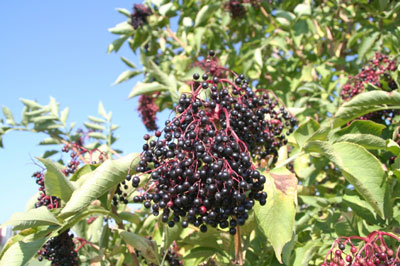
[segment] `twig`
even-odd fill
[[[73,145],[69,145],[71,144],[63,139],[59,138],[58,139],[65,145],[71,146],[72,149],[79,157],[85,164],[90,164],[81,154]]]
[[[167,27],[167,31],[170,37],[171,37],[177,42],[178,42],[181,47],[186,51],[186,46],[176,35],[170,28],[171,27]]]
[[[237,227],[237,231],[234,237],[235,237],[235,261],[235,265],[244,265],[243,252],[242,250],[241,235],[240,227],[238,225]]]

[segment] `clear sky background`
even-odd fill
[[[36,99],[40,104],[47,104],[51,95],[60,103],[60,110],[69,105],[70,111],[69,122],[76,121],[80,125],[87,120],[87,115],[97,115],[98,102],[102,101],[107,111],[113,110],[113,123],[121,125],[115,134],[121,138],[116,143],[115,148],[123,150],[125,154],[139,150],[143,143],[142,137],[146,132],[136,111],[137,99],[127,99],[130,90],[141,77],[139,76],[130,81],[114,86],[112,84],[118,75],[127,68],[118,56],[125,56],[139,66],[138,59],[125,44],[117,54],[106,54],[107,46],[117,37],[106,30],[126,19],[119,13],[114,9],[120,7],[132,10],[133,3],[142,2],[137,0],[102,1],[88,0],[57,1],[43,0],[37,1],[15,0],[13,1],[0,1],[0,106],[6,106],[10,108],[16,120],[20,120],[23,105],[18,98]],[[42,155],[46,148],[36,145],[46,136],[38,134],[23,132],[10,132],[5,135],[3,141],[5,148],[0,150],[0,223],[5,222],[14,212],[23,211],[29,198],[37,192],[38,187],[31,177],[32,173],[40,169],[32,161],[33,157]],[[164,121],[165,113],[159,118]]]

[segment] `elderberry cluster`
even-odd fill
[[[350,81],[342,88],[341,96],[343,100],[348,101],[365,90],[367,84],[371,84],[381,90],[390,91],[398,89],[397,83],[392,77],[391,73],[397,69],[398,61],[390,58],[388,56],[377,52],[374,58],[367,63],[355,77],[349,77]],[[400,113],[398,110],[382,110],[367,114],[359,118],[361,120],[371,120],[377,122],[390,124],[393,117]]]
[[[133,187],[138,187],[142,174],[149,174],[150,178],[140,195],[134,196],[134,202],[142,202],[146,208],[151,208],[153,214],[157,216],[161,213],[161,220],[172,227],[178,222],[185,228],[190,224],[199,227],[202,232],[207,232],[207,226],[229,228],[230,234],[236,234],[236,225],[243,225],[248,217],[248,212],[258,200],[262,206],[266,203],[267,194],[263,191],[266,179],[256,169],[252,162],[251,154],[259,159],[276,155],[278,148],[286,143],[284,132],[290,133],[296,121],[285,109],[280,107],[276,99],[267,93],[260,95],[253,91],[244,75],[236,75],[233,81],[215,76],[210,79],[207,72],[202,75],[203,82],[199,82],[200,74],[194,73],[191,94],[182,94],[176,109],[177,115],[170,121],[166,121],[163,132],[157,131],[153,139],[147,134],[143,137],[146,141],[136,171],[141,174],[132,177],[128,175],[124,184],[131,183]],[[119,186],[114,199],[114,205],[119,198],[123,201],[127,200]],[[290,127],[285,132],[284,127]]]
[[[66,177],[67,176],[70,174],[74,174],[78,167],[79,167],[80,163],[78,156],[75,152],[71,152],[70,155],[71,159],[69,163],[67,165],[62,171]],[[71,151],[70,150],[69,145],[65,145],[61,151],[67,153]]]
[[[41,261],[45,258],[50,261],[52,266],[74,266],[79,265],[79,262],[77,253],[74,249],[75,245],[73,241],[73,236],[66,231],[56,237],[51,238],[43,247],[38,253],[38,260]]]
[[[245,3],[250,3],[253,7],[254,8],[258,7],[261,1],[259,0],[230,0],[224,3],[224,8],[230,12],[233,19],[234,18],[241,18],[245,16],[246,12],[246,10],[244,6],[242,5]]]
[[[325,257],[325,259],[321,266],[390,266],[400,266],[400,261],[397,254],[390,248],[389,248],[384,239],[383,236],[387,236],[395,239],[399,241],[397,237],[389,233],[384,232],[374,231],[365,238],[356,236],[350,237],[340,237],[340,239],[336,240],[334,244]],[[363,245],[358,249],[352,242],[352,239],[361,240]],[[350,246],[350,248],[346,248],[346,246]]]
[[[131,15],[131,24],[135,30],[136,29],[137,29],[147,22],[147,17],[152,14],[151,10],[149,8],[142,4],[134,4],[133,11],[133,12]]]
[[[157,98],[153,97],[158,95],[148,95],[144,94],[139,97],[138,103],[138,107],[137,109],[142,119],[143,124],[145,125],[146,129],[150,131],[157,130],[158,128],[156,122],[156,114],[159,110],[159,107],[156,105],[155,100]]]
[[[36,183],[40,186],[39,188],[40,194],[37,199],[39,200],[34,204],[35,208],[38,208],[42,206],[46,206],[49,210],[50,209],[58,208],[60,203],[60,199],[54,196],[50,196],[46,194],[46,192],[44,182],[44,174],[40,172],[37,172],[32,175],[36,180]]]

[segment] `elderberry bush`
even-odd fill
[[[272,94],[255,92],[244,75],[238,75],[232,72],[234,76],[233,80],[216,76],[209,77],[209,73],[204,73],[199,83],[200,75],[195,73],[193,77],[191,94],[182,94],[176,109],[177,115],[170,121],[166,121],[163,131],[156,131],[154,139],[146,134],[137,172],[142,173],[132,177],[128,175],[126,179],[117,189],[113,203],[117,204],[119,200],[127,203],[127,198],[121,187],[127,187],[128,181],[134,187],[139,187],[141,174],[149,174],[150,178],[140,195],[134,196],[134,202],[141,202],[157,216],[161,213],[161,220],[171,227],[178,223],[184,228],[191,224],[199,228],[201,232],[206,232],[208,227],[229,228],[230,234],[235,234],[237,225],[244,225],[250,211],[257,200],[263,206],[266,202],[267,195],[263,190],[266,179],[256,168],[251,159],[272,158],[272,162],[276,161],[277,149],[288,142],[284,136],[292,131],[296,120],[277,100]],[[210,56],[216,54],[211,50]]]
[[[51,238],[43,247],[38,253],[38,260],[42,262],[43,258],[44,258],[50,261],[52,266],[74,266],[79,265],[79,262],[77,253],[74,249],[75,245],[73,241],[73,235],[66,231],[55,237]]]

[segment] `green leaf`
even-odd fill
[[[88,138],[89,137],[97,139],[101,139],[105,140],[107,139],[105,135],[99,132],[89,132],[88,134]]]
[[[363,219],[367,221],[368,223],[373,224],[377,223],[377,218],[374,211],[369,204],[358,196],[355,192],[351,191],[346,191],[346,193],[343,197],[343,202],[349,207],[359,216]]]
[[[118,78],[114,81],[113,85],[119,84],[125,81],[129,80],[134,77],[140,74],[141,72],[142,71],[134,70],[127,70],[123,72],[117,77]]]
[[[107,53],[109,53],[114,52],[112,51],[118,52],[121,47],[124,43],[129,37],[131,35],[123,35],[122,37],[115,40],[108,46]]]
[[[18,266],[25,265],[37,252],[47,240],[47,238],[43,238],[30,242],[26,242],[22,241],[18,242],[10,247],[4,254],[0,262],[0,266]]]
[[[121,23],[120,23],[115,26],[115,27],[108,29],[110,33],[116,34],[123,35],[121,34],[127,35],[131,35],[134,31],[133,27],[126,21]]]
[[[313,135],[320,127],[320,126],[315,120],[308,118],[305,122],[298,127],[293,134],[293,135],[296,140],[297,144],[301,147],[305,146],[304,145]]]
[[[261,48],[257,48],[254,52],[254,59],[257,64],[262,68],[263,66],[263,61]]]
[[[130,11],[124,8],[116,8],[117,11],[122,14],[128,18],[132,17],[131,16],[131,15]]]
[[[129,67],[133,68],[134,70],[136,67],[136,65],[132,62],[126,58],[122,56],[120,57],[123,62]]]
[[[379,137],[369,134],[346,134],[341,137],[336,141],[339,142],[349,142],[358,144],[366,148],[367,149],[385,149],[386,147],[386,141],[383,139]]]
[[[61,144],[61,141],[57,140],[59,139],[51,138],[47,138],[45,139],[38,144],[41,145],[52,145]]]
[[[385,127],[384,125],[367,120],[356,120],[352,122],[351,123],[351,124],[340,130],[334,133],[335,137],[335,138],[346,135],[347,134],[369,134],[377,136],[380,136],[382,132]]]
[[[106,119],[105,121],[104,119],[92,116],[89,115],[88,118],[90,121],[101,124],[102,123],[106,123]]]
[[[3,105],[2,110],[4,115],[6,119],[6,123],[10,125],[16,125],[16,124],[11,111],[8,107],[4,106]]]
[[[143,237],[131,232],[120,230],[119,231],[122,238],[126,243],[140,251],[141,254],[147,261],[155,263],[158,265],[160,264],[160,258],[158,254],[158,250],[157,245],[155,241],[149,240]]]
[[[38,108],[42,108],[42,106],[36,102],[31,100],[27,99],[20,98],[20,101],[24,103],[23,104],[32,109]]]
[[[100,100],[98,107],[98,112],[103,118],[107,118],[107,114],[105,109],[101,101]]]
[[[172,16],[176,10],[176,9],[173,3],[171,2],[169,3],[163,4],[159,9],[159,13],[163,16]]]
[[[193,20],[189,17],[184,17],[182,22],[185,27],[191,27],[193,24]]]
[[[128,173],[129,169],[135,169],[139,160],[140,155],[134,153],[115,160],[108,160],[102,164],[95,170],[88,174],[88,176],[83,184],[73,192],[71,199],[67,203],[61,213],[61,217],[67,217],[81,210],[90,204],[94,200],[106,193],[119,183],[123,181]]]
[[[153,92],[162,91],[167,91],[168,89],[169,88],[157,82],[146,83],[138,82],[132,90],[128,97],[131,98],[140,95]]]
[[[385,195],[387,192],[387,184],[385,180],[385,172],[379,160],[362,146],[353,143],[345,142],[340,142],[332,145],[327,142],[318,141],[308,143],[305,149],[309,152],[317,152],[325,156],[339,168],[347,181],[353,185],[358,192],[371,206],[379,216],[384,217],[384,207]]]
[[[338,110],[335,115],[333,122],[333,127],[339,127],[354,119],[371,112],[388,109],[400,108],[400,93],[396,92],[388,92],[375,90],[373,91],[364,92],[356,96],[349,101],[343,104]],[[391,105],[395,105],[397,107],[389,106]]]
[[[399,156],[400,154],[400,147],[396,142],[391,139],[387,140],[386,139],[387,143],[386,146],[388,151],[389,151],[396,155],[397,156]]]
[[[281,255],[285,245],[291,241],[295,228],[295,217],[297,201],[297,180],[294,174],[284,168],[279,168],[265,174],[267,180],[264,186],[268,196],[266,206],[255,205],[255,211],[256,217],[259,225],[273,246],[275,253],[277,259],[282,263],[282,259]]]
[[[207,18],[207,17],[209,14],[209,5],[204,5],[199,11],[196,16],[195,20],[195,24],[194,26],[196,27],[203,23]]]
[[[311,6],[307,4],[300,4],[296,6],[294,10],[294,13],[299,17],[305,15],[303,16],[307,16],[311,15]]]
[[[69,107],[67,107],[61,112],[60,116],[60,120],[63,124],[64,125],[65,125],[69,114]]]
[[[365,55],[370,51],[376,42],[377,39],[379,38],[380,34],[379,32],[375,32],[371,34],[364,37],[358,50],[358,60],[360,63],[363,58],[364,60]]]
[[[74,186],[72,184],[65,176],[56,166],[50,159],[36,158],[46,167],[46,171],[44,179],[45,186],[47,195],[56,196],[60,198],[64,201],[67,202],[70,198],[74,190]]]
[[[32,209],[26,212],[18,212],[12,215],[8,221],[1,225],[2,227],[6,225],[12,225],[14,230],[21,230],[36,227],[42,225],[61,225],[54,215],[44,206]]]
[[[79,178],[86,174],[90,173],[98,167],[96,165],[88,164],[87,164],[77,170],[72,176],[70,179],[70,181],[75,181],[79,180]]]
[[[59,106],[56,100],[54,99],[56,98],[50,97],[50,102],[49,104],[51,113],[56,117],[58,117],[59,107]]]
[[[93,123],[88,122],[84,122],[84,124],[87,128],[91,129],[104,131],[105,129],[105,127],[101,125]]]

